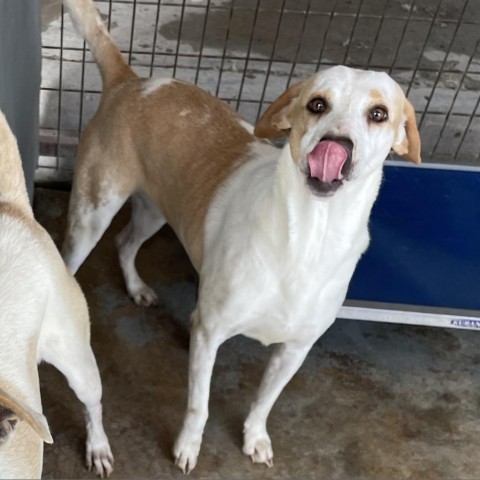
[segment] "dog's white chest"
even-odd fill
[[[367,224],[370,211],[380,183],[381,173],[363,184],[346,187],[331,200],[318,201],[305,191],[303,183],[296,184],[291,178],[288,192],[273,188],[267,165],[264,169],[247,166],[217,200],[207,223],[207,236],[200,298],[201,318],[222,335],[229,336],[243,334],[267,344],[290,341],[309,342],[319,337],[333,322],[344,300],[351,277],[360,256],[366,248],[369,240]],[[267,197],[266,191],[274,192]]]
[[[341,242],[334,242],[332,237],[324,247],[324,254],[313,258],[311,264],[305,257],[297,258],[281,258],[279,263],[269,271],[261,267],[251,273],[252,278],[246,292],[238,293],[245,304],[250,303],[250,307],[246,309],[242,333],[266,344],[296,340],[305,341],[317,339],[333,321],[345,297],[349,282],[359,257],[365,247],[356,248]]]
[[[230,335],[241,334],[254,338],[265,344],[293,341],[307,342],[318,338],[333,321],[344,299],[348,285],[358,259],[368,244],[368,232],[366,226],[360,231],[356,231],[354,244],[351,237],[340,237],[334,229],[323,237],[296,251],[269,250],[269,245],[258,245],[248,248],[256,254],[232,254],[218,261],[217,266],[204,279],[205,287],[211,289],[211,294],[202,298],[209,311],[218,311],[219,315],[207,315],[207,318],[215,318],[219,328],[228,331]]]

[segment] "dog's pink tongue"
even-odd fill
[[[337,142],[329,140],[323,140],[308,155],[308,160],[312,177],[315,177],[324,182],[331,182],[336,179],[340,180],[342,177],[341,170],[348,156],[347,151]]]

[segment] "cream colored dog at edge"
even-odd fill
[[[173,448],[177,465],[186,473],[195,468],[208,412],[210,382],[217,349],[227,339],[239,333],[268,344],[279,343],[268,365],[256,399],[245,422],[243,451],[254,461],[272,466],[272,445],[266,428],[267,416],[280,393],[302,363],[313,344],[334,321],[345,296],[356,263],[369,244],[368,219],[382,179],[382,164],[391,149],[416,163],[420,162],[420,142],[414,111],[398,85],[384,73],[333,67],[292,87],[270,106],[254,130],[227,105],[191,84],[169,79],[142,79],[135,75],[111,40],[91,0],[65,0],[71,16],[89,44],[101,72],[104,88],[98,112],[85,130],[79,147],[63,255],[70,270],[76,272],[109,225],[112,218],[128,198],[132,199],[132,220],[118,237],[119,257],[128,291],[137,303],[147,305],[156,302],[155,294],[140,278],[133,263],[140,245],[168,222],[178,235],[200,277],[198,305],[192,315],[188,404],[183,426]],[[287,135],[290,139],[282,150],[261,139]]]
[[[42,470],[43,442],[53,443],[47,422],[42,412],[37,363],[43,360],[55,366],[66,376],[71,387],[85,406],[87,429],[86,458],[87,466],[92,467],[102,476],[112,471],[113,459],[102,423],[101,386],[99,372],[89,343],[90,329],[86,302],[78,284],[67,270],[58,251],[49,235],[35,220],[28,199],[19,155],[15,139],[3,115],[0,111],[0,478],[40,478]]]

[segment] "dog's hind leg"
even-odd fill
[[[299,368],[303,362],[312,345],[301,345],[290,343],[285,343],[277,346],[272,355],[264,375],[258,392],[256,401],[252,404],[250,411],[244,425],[244,439],[243,452],[250,457],[254,463],[264,463],[270,467],[273,465],[273,452],[266,426],[267,418],[272,407],[283,389]]]
[[[59,291],[53,292],[46,311],[45,320],[39,343],[39,360],[43,360],[55,366],[67,379],[70,386],[80,401],[84,404],[85,410],[87,434],[86,449],[86,464],[89,469],[93,468],[99,476],[109,475],[113,469],[113,457],[107,437],[103,427],[101,398],[102,394],[102,386],[98,367],[90,345],[90,327],[86,302],[76,282],[69,276],[58,281],[56,287]]]
[[[137,193],[131,196],[132,206],[132,211],[130,223],[125,227],[117,237],[116,241],[119,252],[119,258],[127,289],[130,295],[138,305],[148,306],[156,303],[157,299],[156,295],[152,289],[141,279],[135,267],[135,258],[140,247],[144,242],[158,231],[166,222],[165,218],[153,202],[143,194]]]
[[[115,215],[125,202],[129,195],[110,194],[104,196],[101,200],[94,203],[84,196],[72,192],[69,210],[66,235],[62,249],[62,256],[70,272],[74,275],[100,239]]]

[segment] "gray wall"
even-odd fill
[[[33,198],[33,186],[34,174],[38,159],[39,111],[39,94],[41,75],[41,42],[40,3],[36,0],[0,0],[0,109],[4,112],[11,127],[18,141],[24,169],[28,191],[31,199]]]

